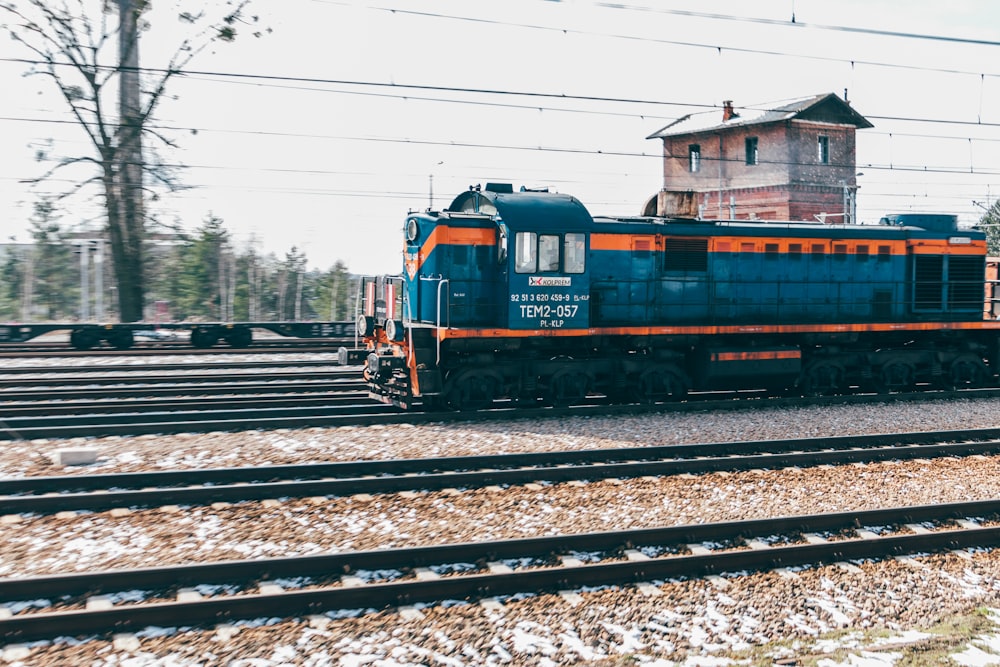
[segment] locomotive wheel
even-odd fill
[[[70,337],[70,343],[74,349],[82,351],[90,350],[100,342],[100,338],[92,332],[82,329],[72,330]]]
[[[195,328],[197,329],[192,330],[190,338],[192,346],[201,349],[206,349],[214,346],[218,339],[216,335],[205,329]]]
[[[458,376],[446,396],[446,402],[452,409],[460,411],[472,411],[484,409],[491,405],[495,397],[495,378],[476,371]]]
[[[903,391],[912,387],[915,381],[915,368],[910,364],[903,361],[888,361],[879,369],[879,377],[878,388],[880,392]]]
[[[804,394],[815,396],[833,394],[843,388],[845,371],[841,365],[825,361],[811,363],[804,371],[801,385]]]
[[[590,385],[590,378],[586,373],[575,371],[564,371],[555,374],[551,380],[548,395],[549,402],[556,406],[566,406],[581,402],[587,396]]]
[[[430,396],[422,396],[421,399],[423,409],[428,412],[435,412],[443,410],[445,406],[444,402],[441,396],[435,395]]]
[[[132,330],[120,330],[118,331],[113,331],[108,335],[106,339],[111,346],[119,350],[126,350],[131,348],[134,344],[134,336]]]
[[[973,355],[964,355],[955,359],[950,365],[948,371],[948,377],[952,387],[980,387],[985,385],[990,372],[981,359]]]
[[[639,376],[638,381],[634,389],[637,402],[649,404],[673,400],[680,400],[686,396],[688,389],[688,384],[682,373],[677,369],[666,367],[653,367],[645,371]]]
[[[231,329],[223,338],[230,347],[240,349],[249,347],[252,343],[252,333],[250,329],[243,327]]]

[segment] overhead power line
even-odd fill
[[[373,7],[372,10],[380,10],[398,14],[519,28],[550,32],[557,34],[572,34],[591,37],[609,38],[641,43],[652,43],[714,51],[718,53],[728,52],[785,57],[846,64],[852,67],[857,65],[976,76],[1000,77],[998,73],[916,65],[903,62],[891,63],[879,61],[786,52],[767,49],[740,47],[722,44],[593,31],[504,20],[488,19],[480,17],[462,16],[405,9],[381,7]],[[739,21],[766,23],[796,27],[812,27],[822,29],[913,38],[949,42],[999,46],[1000,42],[952,37],[941,35],[921,35],[913,33],[896,33],[871,29],[803,24],[782,21],[725,15],[704,14],[703,17]],[[675,13],[696,16],[697,12],[684,12],[680,10],[661,10],[665,13]]]
[[[662,100],[553,93],[529,91],[441,86],[435,85],[320,78],[285,75],[273,75],[197,70],[184,70],[180,74],[238,80],[258,80],[366,87],[401,90],[419,90],[466,94],[525,97],[543,99],[678,107],[686,109],[695,108],[719,110],[722,106],[715,103],[693,102],[677,102]],[[973,120],[926,118],[911,116],[893,116],[865,115],[872,120],[880,120],[940,124],[994,128],[1000,126],[1000,122]],[[167,70],[159,68],[139,67],[142,72],[164,74]],[[544,110],[572,112],[580,110],[544,106]],[[772,111],[776,109],[756,104],[753,108],[758,111]],[[463,100],[445,100],[431,99],[430,101],[449,103],[467,103]],[[0,58],[8,61],[28,63],[34,62],[29,60]],[[399,99],[412,99],[411,95],[400,94],[393,96]],[[488,106],[507,106],[497,103],[479,103]],[[525,109],[540,109],[535,104]],[[78,123],[78,121],[50,121],[55,122]],[[635,114],[636,117],[650,117],[645,114]],[[318,91],[322,92],[343,93],[343,91]]]
[[[823,24],[797,21],[793,12],[788,20],[741,16],[665,8],[660,8],[604,2],[596,2],[597,6],[613,9],[637,12],[644,12],[720,20],[769,25],[800,29],[813,29],[888,37],[946,42],[973,45],[1000,46],[1000,42],[996,41],[926,33],[916,33],[852,26]]]

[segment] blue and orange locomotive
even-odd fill
[[[573,196],[493,184],[461,193],[445,211],[412,213],[406,218],[403,275],[363,278],[358,327],[368,350],[364,373],[373,396],[402,407],[481,409],[502,398],[522,404],[571,404],[598,393],[623,401],[653,402],[680,399],[691,389],[761,388],[816,393],[842,392],[853,386],[902,391],[921,382],[949,386],[991,384],[1000,361],[1000,324],[984,316],[985,234],[958,228],[955,216],[909,214],[885,217],[879,225],[834,225],[817,222],[714,221],[649,217],[595,217]]]

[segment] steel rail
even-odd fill
[[[721,443],[556,452],[275,466],[266,468],[240,468],[82,476],[30,477],[0,481],[0,514],[57,512],[71,510],[103,510],[119,507],[153,507],[168,504],[206,504],[219,501],[234,502],[282,497],[341,496],[450,488],[477,488],[490,485],[615,478],[747,470],[995,453],[1000,452],[1000,428],[962,431]]]
[[[99,346],[86,350],[77,350],[71,347],[67,337],[65,341],[38,341],[14,343],[10,342],[0,342],[0,353],[6,355],[39,352],[54,356],[63,356],[67,354],[78,356],[100,355],[105,352],[116,355],[141,354],[148,352],[169,354],[175,351],[194,354],[203,353],[244,353],[280,351],[288,349],[317,348],[328,350],[343,346],[353,346],[355,342],[354,337],[298,338],[289,337],[269,338],[255,338],[249,347],[230,347],[226,342],[220,342],[210,348],[194,348],[186,337],[172,340],[147,340],[136,338],[132,347],[123,350],[108,346]]]
[[[193,601],[130,604],[103,610],[80,610],[17,614],[0,620],[0,639],[6,642],[29,641],[67,635],[75,636],[132,630],[148,626],[202,626],[229,620],[310,614],[337,609],[381,609],[404,604],[431,603],[449,599],[475,600],[490,596],[535,593],[588,586],[626,585],[644,581],[696,577],[714,573],[760,571],[778,567],[816,566],[829,563],[973,547],[993,547],[1000,544],[1000,527],[966,526],[961,528],[830,540],[685,555],[675,554],[642,559],[450,576],[428,580],[412,579],[265,594],[244,594]],[[950,521],[967,517],[995,516],[1000,510],[1000,500],[995,500],[809,515],[571,535],[267,559],[4,579],[0,580],[0,599],[9,600],[68,597],[87,593],[126,590],[168,590],[182,584],[246,583],[285,576],[329,578],[362,570],[408,570],[422,566],[458,563],[484,563],[506,559],[544,558],[581,551],[619,552],[640,547],[674,548],[691,543],[745,540],[750,537],[811,534],[877,526]]]
[[[345,406],[284,407],[269,410],[253,409],[227,409],[151,413],[141,412],[71,416],[67,415],[44,417],[0,417],[0,439],[27,439],[84,437],[218,431],[235,431],[261,429],[298,428],[407,422],[409,418],[390,407],[375,401]]]
[[[79,399],[135,398],[140,397],[203,396],[234,394],[302,393],[335,391],[342,387],[344,380],[336,381],[305,381],[274,383],[250,382],[165,386],[138,387],[134,386],[120,387],[85,387],[65,389],[53,388],[26,390],[0,390],[0,401],[67,401]],[[4,417],[6,404],[0,403],[0,418]]]
[[[283,395],[221,396],[210,395],[197,398],[135,398],[129,401],[90,400],[80,401],[33,402],[3,405],[0,414],[4,419],[28,417],[42,418],[58,415],[108,414],[140,411],[144,414],[158,412],[202,411],[216,409],[245,409],[264,410],[278,408],[326,407],[373,403],[363,391],[314,394],[291,396]]]
[[[9,388],[54,386],[59,387],[92,386],[96,384],[111,385],[160,385],[164,384],[177,385],[246,381],[261,382],[305,380],[340,380],[353,382],[360,387],[363,383],[356,370],[344,370],[322,371],[296,370],[281,372],[275,371],[264,373],[214,373],[171,375],[146,375],[138,376],[134,373],[110,373],[101,377],[84,377],[80,378],[60,377],[0,379],[0,397],[7,395],[1,390]],[[147,373],[155,368],[145,368]]]
[[[275,368],[339,366],[338,361],[336,357],[328,359],[293,360],[282,361],[276,360],[238,361],[187,363],[178,363],[134,364],[83,366],[61,366],[57,367],[35,366],[6,367],[0,370],[0,376],[13,375],[43,375],[108,373],[147,373],[151,371],[169,371],[173,372],[200,371],[211,369],[229,370],[234,369],[250,369]]]
[[[756,398],[735,400],[729,395],[703,394],[684,402],[649,405],[609,404],[595,397],[588,404],[554,408],[520,408],[510,404],[502,404],[487,410],[472,412],[410,412],[400,415],[395,407],[385,406],[381,412],[366,405],[363,413],[352,420],[351,416],[334,414],[264,415],[258,419],[217,412],[138,414],[129,420],[113,420],[82,416],[78,419],[60,418],[31,421],[5,415],[0,404],[0,439],[68,438],[160,433],[201,432],[212,430],[230,431],[267,428],[300,428],[318,426],[361,425],[375,423],[481,422],[578,416],[612,416],[712,410],[716,411],[752,409],[756,405],[778,408],[882,402],[951,400],[957,398],[982,398],[1000,395],[1000,389],[907,394],[794,398]],[[73,398],[79,395],[112,397],[205,395],[324,391],[360,391],[366,386],[357,379],[330,382],[319,379],[314,381],[259,383],[248,385],[219,382],[168,385],[165,391],[162,385],[128,389],[110,387],[50,390],[53,398]],[[38,392],[0,391],[0,400],[15,400],[41,396]],[[318,377],[326,374],[298,373],[297,377]],[[261,374],[246,374],[242,376],[261,379]],[[353,378],[350,370],[340,371]]]

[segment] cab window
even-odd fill
[[[586,254],[585,233],[570,233],[565,235],[549,234],[537,234],[530,232],[518,232],[515,237],[515,272],[520,273],[552,273],[561,272],[579,274],[585,272]]]
[[[560,263],[560,238],[556,235],[541,235],[539,238],[539,248],[538,255],[539,259],[538,272],[555,272],[559,271]]]
[[[516,234],[515,261],[515,271],[518,273],[535,273],[537,269],[537,235],[532,232],[519,232]]]
[[[567,233],[564,238],[564,272],[572,274],[579,274],[585,271],[586,256],[585,241],[585,235],[580,233]]]

